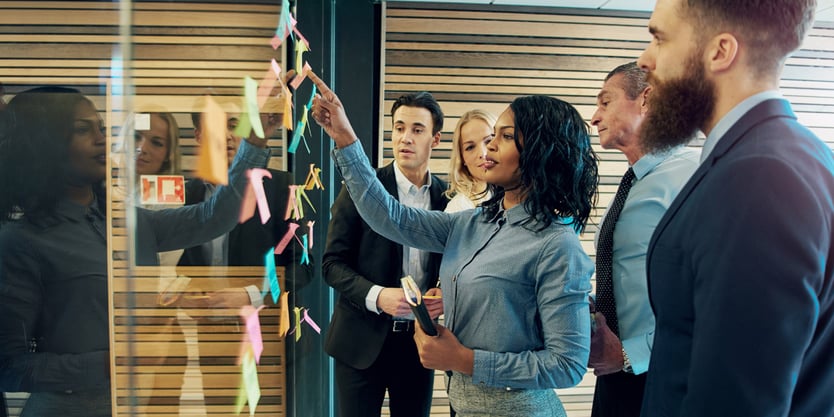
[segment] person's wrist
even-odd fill
[[[623,369],[622,367],[623,372],[630,373],[628,374],[633,374],[633,368],[630,360],[624,348],[622,348],[623,362]]]
[[[268,138],[260,138],[258,137],[253,133],[244,139],[252,145],[257,147],[260,148],[266,148],[268,144]]]
[[[348,146],[359,140],[356,136],[351,134],[346,135],[342,135],[338,138],[333,138],[337,148],[343,148]]]

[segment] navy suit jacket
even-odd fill
[[[642,416],[785,416],[834,417],[834,290],[831,277],[834,272],[834,163],[831,150],[798,122],[786,100],[767,100],[752,108],[724,136],[682,190],[655,230],[647,255],[650,297],[657,321]]]
[[[384,313],[376,314],[367,310],[365,306],[365,298],[373,285],[388,287],[401,287],[403,246],[389,240],[374,232],[360,216],[344,185],[331,209],[331,219],[328,230],[327,243],[322,262],[323,275],[327,283],[340,293],[325,339],[325,351],[331,356],[357,369],[367,369],[377,358],[391,327],[391,316]],[[432,176],[430,191],[431,206],[432,210],[444,210],[448,199],[443,195],[447,185],[437,177]],[[397,187],[393,163],[377,170],[377,176],[388,192],[398,199]],[[434,287],[438,278],[441,254],[431,253],[427,273],[430,281],[427,286]]]

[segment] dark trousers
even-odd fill
[[[389,407],[392,417],[428,417],[430,413],[434,371],[422,368],[413,338],[413,331],[395,333],[390,331],[379,356],[369,368],[361,370],[353,368],[336,359],[334,369],[339,417],[365,417],[380,416],[386,388],[389,394]]]
[[[635,375],[623,372],[597,377],[591,417],[639,417],[642,404],[646,380],[646,373]]]

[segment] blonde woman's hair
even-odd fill
[[[449,198],[453,197],[457,194],[462,194],[474,201],[476,193],[475,183],[479,181],[474,178],[464,164],[462,159],[460,145],[462,128],[467,123],[474,120],[481,120],[491,127],[495,125],[496,121],[496,117],[484,110],[480,109],[473,109],[463,114],[457,124],[453,133],[452,151],[451,153],[449,171],[449,188],[445,191],[445,195]]]

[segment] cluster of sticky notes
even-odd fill
[[[293,127],[292,94],[281,74],[281,68],[273,58],[260,82],[250,77],[244,78],[244,109],[234,134],[239,137],[248,137],[252,133],[263,139],[277,126],[273,114],[282,113],[281,125],[288,130],[295,129],[287,152],[294,153],[302,142],[309,153],[310,151],[303,132],[308,129],[308,114],[316,93],[315,86],[297,121]],[[324,189],[320,177],[321,170],[312,164],[304,184],[290,186],[284,221],[289,221],[287,231],[280,241],[263,255],[265,268],[262,292],[264,297],[269,291],[274,302],[279,304],[280,313],[278,333],[283,337],[289,333],[291,324],[289,315],[288,298],[289,292],[281,290],[274,255],[281,254],[294,239],[304,248],[299,264],[310,264],[309,250],[313,245],[313,221],[306,221],[307,231],[299,238],[296,233],[300,226],[298,222],[304,217],[304,201],[315,212],[315,208],[306,194],[307,190]],[[228,184],[226,145],[226,115],[213,99],[207,96],[201,121],[204,141],[199,149],[197,176],[215,184]],[[250,415],[254,415],[260,396],[257,368],[263,349],[263,341],[258,314],[263,307],[244,306],[239,313],[246,323],[246,336],[242,344],[240,357],[241,381],[235,411],[240,414],[248,402]],[[303,53],[311,50],[309,43],[297,28],[297,22],[292,15],[289,0],[282,0],[278,26],[270,42],[276,50],[289,35],[295,38],[295,77],[288,85],[297,91],[311,69],[309,63],[303,60]],[[243,223],[254,217],[256,209],[263,225],[272,217],[265,193],[263,179],[272,177],[268,170],[255,168],[247,172],[248,184],[244,192],[239,221]],[[307,308],[295,307],[295,341],[301,338],[301,325],[305,323],[319,334],[321,329],[310,316]]]
[[[301,116],[296,124],[296,128],[293,133],[293,137],[287,151],[294,154],[300,142],[304,139],[305,148],[310,152],[309,146],[304,138],[304,131],[307,127],[308,123],[308,115],[311,108],[313,99],[316,94],[316,88],[314,84],[310,98],[304,108]]]
[[[302,331],[301,330],[301,326],[304,322],[311,327],[316,333],[320,334],[321,329],[313,319],[309,315],[309,309],[301,307],[294,307],[295,317],[295,326],[292,332],[294,333],[296,343],[300,340]]]

